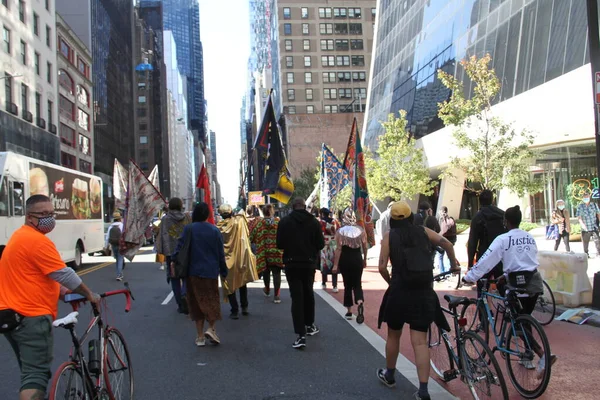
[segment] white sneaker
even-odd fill
[[[536,368],[532,360],[519,360],[518,363],[519,364],[528,370],[532,370]]]
[[[162,264],[159,268],[159,270],[164,271],[165,270],[165,266],[163,265]]]
[[[542,379],[544,375],[545,369],[545,355],[543,355],[538,362],[536,370],[537,377],[538,379]],[[549,365],[550,363],[550,368],[557,360],[557,356],[555,355],[551,355]]]
[[[205,345],[205,338],[203,337],[198,337],[195,339],[195,343],[197,347],[204,347]]]
[[[336,287],[335,286],[332,290],[333,293],[338,293],[339,291],[340,290]]]

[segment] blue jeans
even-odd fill
[[[439,266],[440,273],[443,273],[449,270],[449,267],[447,270],[444,263],[445,253],[445,251],[439,252],[438,250],[437,254]]]
[[[170,282],[174,297],[177,305],[181,307],[182,297],[186,295],[186,284],[184,279],[172,278],[170,274],[170,269],[171,257],[167,255],[166,259],[167,269],[166,267],[167,276]]]
[[[124,262],[124,256],[120,254],[119,250],[119,246],[115,245],[111,245],[113,257],[115,258],[116,262],[116,270],[117,276],[122,275],[123,266]]]

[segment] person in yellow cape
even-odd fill
[[[231,305],[231,311],[230,318],[235,319],[239,319],[239,307],[241,304],[241,309],[242,315],[248,315],[248,306],[247,283],[258,280],[256,268],[256,259],[251,249],[247,219],[244,213],[234,214],[231,205],[224,204],[219,207],[218,211],[222,219],[217,225],[222,234],[223,238],[227,267],[229,271],[226,279],[222,281],[223,288],[225,297],[225,301],[229,301]],[[240,304],[238,302],[235,291],[239,291],[240,299]]]

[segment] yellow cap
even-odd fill
[[[227,204],[221,204],[223,205],[219,206],[218,211],[220,215],[231,214],[232,214],[233,209],[232,209],[231,205]]]
[[[412,212],[408,204],[404,201],[398,201],[393,204],[391,208],[391,218],[398,220],[404,219],[410,216]]]
[[[121,219],[121,217],[122,217],[120,212],[119,211],[115,211],[112,216],[113,216],[113,219]]]

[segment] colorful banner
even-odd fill
[[[322,171],[322,177],[327,177],[322,182],[326,182],[327,190],[327,195],[330,201],[349,183],[348,177],[348,173],[344,168],[342,164],[339,160],[327,146],[323,143],[322,148],[322,170],[327,175],[324,175]]]
[[[115,205],[115,209],[118,209],[122,210],[126,208],[127,187],[129,179],[127,170],[123,166],[116,158],[115,160],[113,172],[113,194]]]
[[[201,172],[200,172],[196,186],[198,188],[204,190],[204,202],[208,205],[209,211],[209,215],[207,221],[208,222],[214,225],[215,223],[214,214],[211,196],[209,179],[205,165],[203,164],[201,168]]]
[[[154,185],[156,189],[160,192],[160,186],[158,170],[158,165],[155,165],[155,166],[148,177],[149,181]]]

